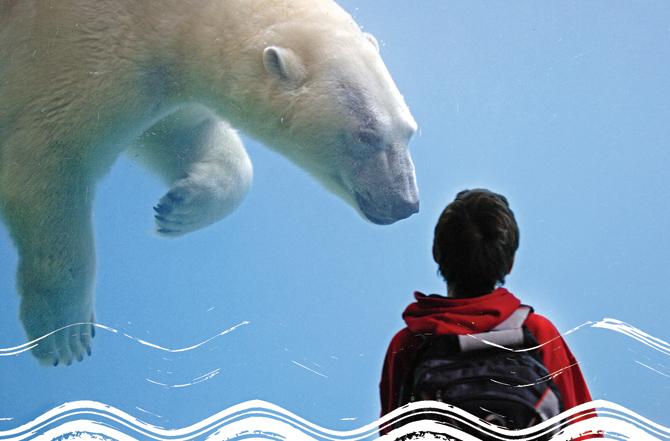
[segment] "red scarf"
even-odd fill
[[[412,333],[452,334],[461,335],[488,331],[499,324],[512,314],[522,304],[517,298],[504,288],[498,288],[490,293],[482,296],[470,298],[448,298],[440,296],[428,296],[418,292],[414,294],[417,302],[410,304],[403,313],[403,318]]]

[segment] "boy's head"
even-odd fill
[[[457,297],[471,297],[485,294],[493,290],[498,283],[504,283],[504,278],[511,270],[515,253],[519,244],[519,230],[514,216],[505,197],[484,189],[464,190],[442,212],[435,229],[433,248],[433,258],[439,266],[439,271],[447,282],[451,294]]]

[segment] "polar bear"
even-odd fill
[[[418,195],[413,164],[406,147],[417,126],[381,58],[375,38],[363,32],[350,16],[332,0],[175,0],[149,1],[123,0],[3,0],[0,4],[0,213],[19,252],[18,287],[21,297],[20,317],[30,340],[44,336],[32,350],[43,364],[67,365],[89,353],[94,329],[94,283],[95,257],[91,210],[97,180],[109,169],[119,154],[128,149],[171,187],[154,208],[158,234],[177,237],[215,222],[234,210],[246,194],[252,179],[252,166],[235,128],[254,137],[296,163],[374,224],[389,224],[418,212]]]

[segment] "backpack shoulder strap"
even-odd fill
[[[522,305],[513,312],[508,318],[488,332],[476,334],[458,335],[458,341],[462,352],[466,352],[485,349],[489,349],[492,347],[510,347],[523,345],[524,341],[523,324],[532,310],[530,306]]]
[[[492,331],[499,331],[504,330],[521,328],[523,324],[532,310],[531,306],[521,305],[505,320],[497,326],[492,329]]]

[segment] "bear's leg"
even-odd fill
[[[93,198],[93,186],[83,170],[77,169],[70,164],[56,164],[45,158],[43,161],[25,160],[20,167],[11,169],[11,176],[4,176],[3,182],[7,184],[2,190],[3,214],[19,252],[19,263],[17,283],[21,297],[20,316],[30,341],[37,340],[31,350],[43,364],[70,364],[74,360],[82,360],[84,353],[90,353],[91,339],[94,331],[93,324],[95,255],[91,214],[91,205]]]
[[[166,236],[179,236],[214,223],[232,212],[241,202],[249,189],[252,178],[252,168],[250,160],[237,133],[225,122],[219,119],[203,108],[194,106],[175,112],[146,131],[129,151],[130,155],[144,163],[163,178],[171,187],[154,208],[158,232]]]

